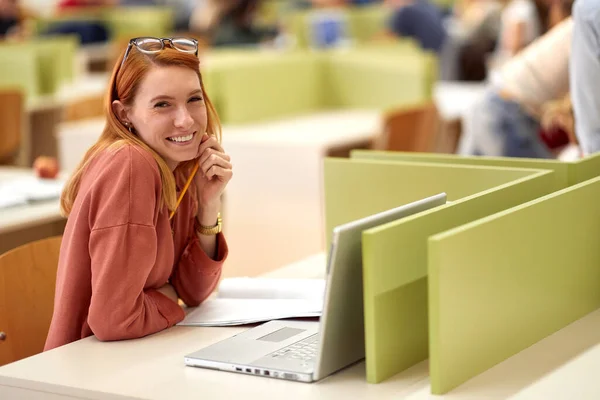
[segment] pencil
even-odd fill
[[[199,161],[194,167],[177,201],[175,208],[171,213],[169,217],[169,221],[173,218],[174,214],[187,190],[189,187],[199,168]]]

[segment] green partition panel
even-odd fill
[[[328,54],[328,59],[325,71],[326,77],[326,104],[331,107],[354,108],[369,108],[386,109],[411,104],[421,103],[432,98],[433,87],[437,73],[437,59],[430,54],[420,51],[405,51],[397,53],[358,49],[341,52],[332,52]]]
[[[43,41],[53,46],[55,51],[59,55],[56,60],[59,66],[58,70],[59,72],[59,84],[65,84],[73,81],[75,77],[75,65],[77,53],[80,46],[80,41],[78,35],[61,35],[57,36],[44,38]]]
[[[60,86],[73,80],[74,76],[75,58],[79,40],[77,36],[69,35],[62,36],[42,37],[27,43],[35,48],[39,55],[39,62],[38,69],[40,81],[41,94],[54,94],[59,90]]]
[[[28,100],[40,94],[40,90],[38,74],[38,52],[30,46],[17,46],[0,44],[0,74],[0,88],[16,88],[22,90]]]
[[[78,40],[77,36],[71,35],[49,37],[41,37],[33,40],[16,43],[12,42],[1,45],[1,47],[7,50],[11,49],[15,53],[30,49],[36,53],[36,62],[35,66],[36,70],[36,95],[51,95],[57,92],[61,85],[73,79],[75,63],[75,55],[78,44]]]
[[[529,175],[464,198],[431,210],[365,231],[362,240],[366,359],[367,382],[378,383],[427,358],[428,349],[427,260],[427,240],[430,236],[526,202],[554,191],[555,172],[543,170],[526,170]],[[484,173],[499,173],[494,168]]]
[[[409,152],[380,151],[362,150],[353,150],[350,158],[357,159],[387,160],[390,161],[407,161],[450,164],[489,166],[520,168],[545,169],[554,171],[556,180],[554,190],[560,190],[572,183],[570,179],[570,164],[556,160],[540,159],[510,158],[508,157],[470,157],[451,154]],[[598,170],[600,176],[600,167]]]
[[[150,7],[134,6],[132,7],[120,7],[107,9],[104,14],[103,19],[107,24],[110,32],[113,39],[121,40],[137,36],[150,36],[163,37],[167,36],[172,32],[174,24],[174,17],[172,9],[168,7],[160,7],[156,6]]]
[[[580,183],[593,178],[600,176],[600,153],[595,153],[584,158],[580,160],[573,162],[569,164],[569,180],[571,184],[575,184]]]
[[[386,29],[388,20],[391,14],[389,8],[377,5],[359,6],[361,7],[348,8],[349,24],[349,28],[352,39],[356,42],[366,42],[371,40]]]
[[[439,164],[326,158],[324,164],[325,217],[327,246],[330,242],[330,235],[334,227],[357,219],[442,192],[446,192],[450,201],[455,201],[469,196],[530,175],[536,171],[524,169],[478,166],[444,165]]]
[[[593,154],[579,160],[571,162],[565,162],[554,159],[550,160],[546,159],[535,159],[500,157],[478,157],[462,156],[454,154],[423,153],[411,152],[377,151],[367,150],[353,150],[350,158],[359,159],[410,161],[451,164],[501,166],[521,168],[550,169],[556,172],[557,184],[557,190],[600,176],[600,153]]]
[[[241,51],[214,52],[207,56],[206,67],[209,71],[210,86],[218,91],[218,109],[222,123],[246,123],[286,117],[314,112],[322,108],[320,96],[321,68],[321,59],[320,55],[303,52],[277,53],[268,53],[240,50]]]
[[[448,391],[596,309],[600,306],[600,253],[597,249],[600,238],[600,178],[595,178],[522,205],[431,237],[428,244],[430,363],[430,377],[432,393],[440,394]]]

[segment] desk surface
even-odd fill
[[[160,333],[136,340],[102,343],[91,337],[0,368],[0,398],[47,398],[49,393],[55,394],[51,399],[81,398],[90,399],[121,399],[125,398],[168,399],[205,398],[209,399],[300,398],[334,399],[345,398],[370,399],[404,398],[412,400],[443,399],[600,399],[600,387],[597,377],[600,366],[600,309],[485,372],[444,396],[430,396],[427,361],[422,362],[382,383],[374,386],[365,382],[364,362],[357,363],[315,384],[307,384],[187,367],[183,363],[184,355],[245,330],[239,327],[218,328],[174,327]],[[274,277],[319,277],[324,275],[324,255],[320,254],[268,274]]]
[[[60,208],[59,199],[41,202],[24,206],[18,206],[7,208],[0,208],[0,234],[49,222],[57,221],[63,219],[60,213]],[[34,170],[8,167],[0,167],[0,181],[7,179],[13,179],[21,177],[30,177],[34,175]]]
[[[226,146],[228,142],[245,144],[258,143],[262,145],[272,144],[277,146],[289,144],[304,146],[319,146],[330,147],[369,140],[382,131],[383,124],[381,111],[375,110],[363,110],[350,109],[346,110],[334,110],[258,123],[231,125],[227,124],[222,127],[224,145]]]
[[[246,329],[238,327],[216,328],[182,327],[177,326],[160,333],[136,340],[102,343],[91,337],[0,368],[0,398],[16,398],[51,393],[90,399],[122,398],[169,399],[203,398],[207,399],[304,398],[327,398],[354,397],[364,399],[382,399],[409,393],[409,389],[426,378],[426,365],[422,364],[380,385],[367,385],[365,381],[364,363],[359,363],[317,384],[307,384],[186,367],[183,362],[184,356],[204,346],[229,337]],[[318,255],[269,274],[274,277],[324,277],[324,255]]]

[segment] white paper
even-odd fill
[[[227,326],[248,324],[288,318],[320,317],[323,306],[325,283],[325,279],[284,279],[262,278],[231,278],[222,280],[216,297],[210,298],[189,313],[183,321],[177,324],[187,326]]]
[[[0,182],[0,208],[26,204],[30,202],[49,200],[59,198],[65,183],[63,180],[49,179],[45,179],[34,177],[25,177],[23,178],[16,178],[8,180],[4,180]]]
[[[231,278],[225,279],[220,283],[218,293],[218,298],[235,298],[258,299],[295,299],[320,300],[324,296],[325,284],[325,279],[288,279],[266,278]]]
[[[323,302],[294,299],[230,299],[217,298],[208,300],[187,315],[185,319],[177,325],[190,326],[224,326],[241,325],[287,318],[320,317],[322,310]]]

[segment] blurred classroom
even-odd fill
[[[328,236],[325,206],[324,159],[350,157],[352,151],[368,149],[409,153],[561,160],[574,163],[593,152],[578,134],[571,88],[572,0],[0,0],[0,255],[44,239],[55,238],[32,250],[22,264],[55,263],[67,220],[60,212],[60,196],[65,183],[106,125],[108,82],[132,37],[172,38],[185,37],[198,39],[202,82],[220,118],[223,146],[236,168],[222,199],[223,230],[230,250],[221,277],[258,277],[318,255],[326,257]],[[338,201],[350,203],[371,196],[367,191]],[[26,291],[30,277],[14,272],[15,276]],[[499,182],[477,182],[488,189]],[[53,299],[54,291],[39,296]],[[381,178],[381,186],[394,184]],[[40,275],[30,280],[47,279]]]

